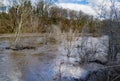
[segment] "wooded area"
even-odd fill
[[[22,4],[14,3],[14,4],[11,8],[10,6],[7,12],[7,14],[3,8],[2,11],[0,14],[0,33],[15,33],[16,31],[19,27],[20,25],[21,32],[26,33],[30,33],[41,32],[43,33],[47,31],[51,32],[52,30],[51,25],[59,25],[60,29],[63,31],[68,31],[69,29],[73,29],[73,31],[77,31],[76,30],[80,33],[83,27],[83,26],[87,26],[89,28],[89,32],[92,33],[97,33],[100,26],[101,21],[98,19],[93,17],[86,14],[81,11],[77,11],[66,9],[61,8],[54,4],[50,4],[50,2],[48,2],[40,1],[33,6],[31,2],[32,1],[24,1],[20,3]]]

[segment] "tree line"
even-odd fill
[[[59,25],[60,28],[62,32],[66,32],[70,29],[73,29],[71,30],[81,32],[83,27],[86,26],[88,27],[90,33],[94,33],[98,32],[99,25],[101,21],[99,19],[95,18],[92,16],[86,14],[81,11],[77,11],[66,9],[61,8],[54,4],[49,2],[43,1],[41,0],[34,4],[34,6],[33,6],[31,1],[27,1],[23,0],[24,1],[18,0],[16,1],[18,2],[14,2],[12,6],[11,6],[7,12],[4,12],[4,9],[1,13],[0,11],[0,33],[15,33],[16,31],[26,33],[31,33],[38,32],[43,33],[49,31],[49,32],[52,31],[51,25]]]

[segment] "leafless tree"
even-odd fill
[[[119,36],[120,30],[120,15],[119,10],[120,12],[119,7],[119,5],[117,4],[119,1],[118,2],[115,0],[109,0],[110,4],[108,7],[107,4],[104,0],[103,5],[98,6],[98,8],[99,8],[101,12],[99,14],[99,18],[103,20],[103,23],[105,26],[104,32],[102,28],[101,30],[103,31],[102,33],[106,32],[106,33],[109,37],[108,42],[109,40],[108,53],[108,59],[109,61],[114,60],[116,60],[120,43],[118,42],[120,38]]]
[[[27,17],[31,15],[32,9],[33,8],[29,8],[26,4],[27,4],[29,0],[14,0],[13,3],[13,7],[15,7],[16,11],[15,13],[17,14],[15,15],[17,26],[16,24],[17,28],[16,26],[15,37],[15,43],[13,44],[17,45],[18,43],[19,41],[20,43],[20,35],[22,32],[23,27],[25,24],[27,20],[25,19],[29,18]]]

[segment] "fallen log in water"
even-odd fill
[[[5,49],[17,51],[21,50],[32,49],[36,49],[36,47],[30,46],[16,46],[14,47],[6,47]]]

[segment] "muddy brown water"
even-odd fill
[[[17,42],[20,46],[31,47],[35,47],[35,49],[26,49],[18,50],[6,49],[13,45],[13,38],[8,38],[4,37],[3,39],[1,36],[0,41],[0,81],[76,81],[73,79],[77,78],[81,78],[85,79],[89,72],[92,71],[96,70],[100,68],[103,68],[104,66],[99,64],[93,63],[80,66],[73,66],[73,63],[76,63],[76,61],[79,61],[79,58],[72,57],[68,59],[64,53],[63,55],[63,52],[66,53],[64,49],[63,51],[65,45],[63,43],[63,47],[55,42],[53,40],[46,44],[43,42],[45,42],[44,37],[22,37],[20,41],[18,42]],[[65,62],[61,65],[60,67],[61,62]],[[85,81],[89,81],[91,80],[87,80]],[[63,49],[60,48],[62,47]],[[58,72],[60,71],[61,73]],[[61,78],[62,76],[62,80]],[[96,81],[95,79],[94,81]]]
[[[31,41],[30,42],[30,38],[24,39],[24,41],[25,45],[29,45],[33,46],[32,45],[36,46],[36,49],[27,49],[15,51],[10,49],[5,49],[5,47],[9,47],[11,44],[11,40],[6,38],[2,39],[1,37],[0,42],[0,81],[53,81],[53,77],[55,73],[54,70],[54,65],[55,67],[54,60],[56,56],[57,47],[54,45],[42,45],[42,43],[40,43],[41,39],[37,38],[39,39],[31,39]]]

